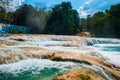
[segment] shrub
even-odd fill
[[[20,30],[13,29],[11,33],[14,34],[22,34],[23,32],[24,31]]]

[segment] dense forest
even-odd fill
[[[120,37],[120,4],[113,5],[108,9],[103,12],[98,12],[91,16],[92,15],[88,15],[87,18],[80,18],[78,12],[72,8],[71,3],[69,2],[62,2],[61,4],[55,5],[52,9],[40,8],[36,8],[31,5],[24,4],[20,6],[14,11],[7,11],[6,7],[0,6],[0,23],[12,24],[24,26],[28,27],[30,34],[38,34],[42,33],[47,34],[53,34],[68,35],[72,35],[82,32],[80,31],[85,31],[90,32],[93,36],[98,37]],[[6,3],[5,4],[6,6]]]
[[[98,12],[96,13],[92,16],[88,15],[86,19],[80,19],[80,23],[82,24],[80,24],[83,28],[88,29],[86,30],[95,36],[100,37],[119,37],[120,39],[120,4],[115,4],[117,5],[113,5],[109,8],[111,9],[108,9],[103,12]]]

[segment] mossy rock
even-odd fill
[[[86,80],[91,80],[91,79],[88,75],[82,74],[81,73],[79,77],[81,78],[79,79]]]

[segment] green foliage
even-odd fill
[[[33,6],[25,4],[23,5],[19,8],[16,10],[14,14],[16,19],[14,20],[17,22],[14,22],[18,25],[20,25],[27,26],[26,21],[27,21],[27,17],[30,15],[31,16],[35,15],[36,11],[36,10]]]
[[[95,13],[92,18],[91,21],[90,25],[91,23],[91,33],[92,33],[98,36],[101,36],[103,33],[104,20],[105,14],[104,12],[97,12],[99,13]]]
[[[30,29],[30,33],[41,33],[43,30],[46,23],[47,18],[48,14],[48,12],[43,8],[41,8],[37,9],[30,5],[27,5],[26,4],[22,5],[19,9],[16,10],[14,14],[15,14],[15,22],[17,25],[21,25],[26,26]]]
[[[20,30],[13,29],[11,33],[14,34],[22,34],[23,32],[24,31]]]
[[[70,2],[62,2],[61,4],[57,5],[53,8],[52,7],[52,12],[49,18],[48,19],[44,32],[44,33],[55,34],[74,34],[78,32],[79,28],[79,16],[76,10],[73,10]]]
[[[6,11],[8,9],[10,5],[9,4],[9,0],[0,0],[0,6],[4,8]]]
[[[85,19],[80,19],[80,25],[85,28],[88,28],[86,29],[92,33],[90,34],[93,34],[97,37],[116,37],[120,38],[120,14],[119,16],[120,12],[120,4],[118,4],[111,6],[111,8],[104,11],[106,12],[99,12],[95,13],[92,17],[89,16]]]
[[[90,31],[91,27],[90,23],[91,19],[91,15],[88,15],[86,19],[86,25],[87,31]]]
[[[114,27],[113,30],[115,31],[114,34],[118,37],[120,38],[120,4],[116,4],[118,5],[111,6],[110,10],[109,11],[110,17],[110,21]]]
[[[8,24],[14,24],[23,26],[27,26],[29,29],[30,30],[29,33],[40,33],[44,32],[42,33],[58,34],[74,34],[81,30],[79,22],[79,16],[77,11],[73,9],[72,8],[71,3],[69,2],[62,2],[61,4],[57,5],[56,6],[52,8],[52,11],[48,11],[43,8],[39,8],[37,9],[30,5],[25,4],[19,7],[16,11],[12,12],[8,12],[3,8],[1,6],[0,13],[0,22],[4,22],[3,21]],[[14,33],[18,33],[15,29],[13,32]]]
[[[2,7],[0,5],[0,22],[4,21],[6,14],[6,10]]]
[[[75,34],[79,32],[83,29],[84,31],[88,31],[92,33],[90,34],[93,34],[98,37],[119,37],[120,39],[120,4],[113,5],[110,9],[105,10],[105,12],[98,12],[96,13],[92,16],[88,15],[86,19],[80,19],[79,16],[78,12],[76,10],[72,9],[71,3],[69,2],[62,2],[62,3],[57,5],[52,8],[52,10],[47,10],[43,8],[34,8],[33,6],[25,4],[19,7],[16,11],[12,12],[8,12],[5,6],[9,5],[9,3],[2,0],[0,0],[0,5],[3,5],[1,6],[0,7],[0,23],[14,24],[23,26],[27,26],[30,31],[28,32],[31,33],[42,33],[55,34],[59,34],[68,35]],[[13,30],[12,33],[22,33],[22,32],[15,30]]]
[[[47,11],[43,8],[39,8],[37,9],[30,5],[25,4],[21,6],[15,11],[13,12],[7,12],[6,9],[5,9],[2,7],[0,7],[0,22],[3,23],[12,24],[24,26],[27,26],[30,31],[28,32],[31,33],[41,33],[43,30],[46,24],[47,18],[49,15],[49,11]]]
[[[82,18],[81,17],[79,24],[80,22],[80,26],[81,26],[83,31],[90,31],[91,26],[90,25],[91,15],[88,15],[86,19]]]

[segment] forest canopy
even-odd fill
[[[99,37],[119,37],[120,39],[120,4],[115,4],[117,5],[113,5],[109,8],[111,9],[108,9],[103,12],[98,12],[96,13],[92,16],[88,15],[86,19],[81,20],[82,25],[83,27],[84,25],[87,30],[88,31],[92,34],[94,34],[94,36]]]
[[[87,18],[80,18],[78,12],[72,8],[72,6],[70,2],[62,2],[61,4],[55,5],[52,9],[48,10],[45,8],[36,8],[31,5],[24,4],[22,5],[14,11],[7,11],[6,7],[0,6],[0,23],[12,24],[24,26],[28,27],[30,35],[31,34],[38,34],[42,33],[47,34],[53,34],[68,35],[72,35],[82,32],[80,31],[85,31],[89,32],[96,37],[120,37],[120,4],[113,5],[108,9],[103,12],[98,12],[91,16],[92,15],[88,15]],[[8,5],[8,3],[4,3],[4,5]],[[3,0],[0,0],[1,1]]]

